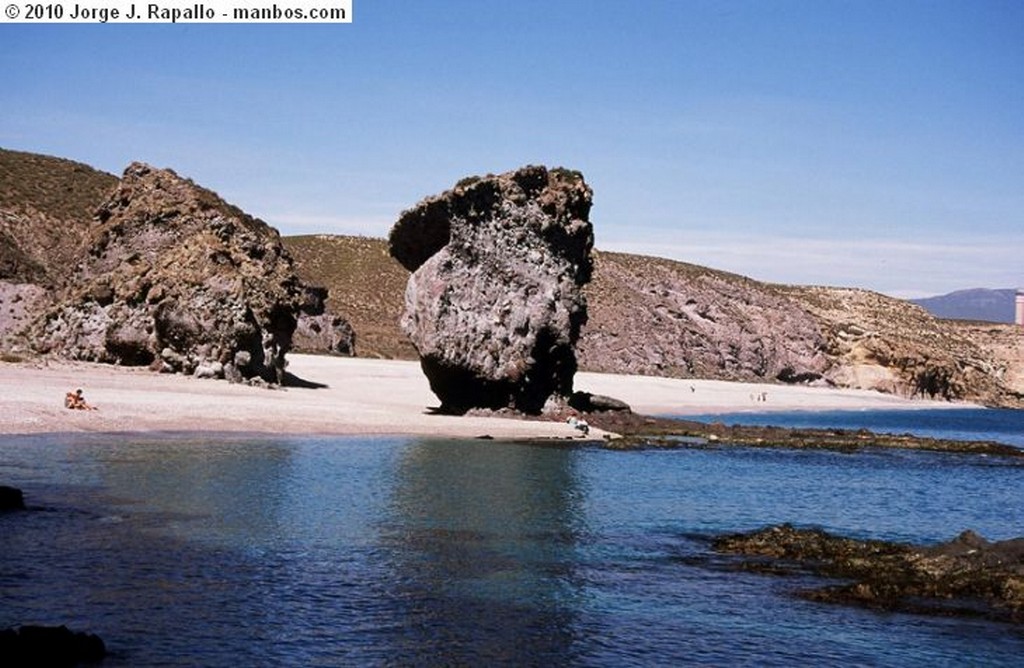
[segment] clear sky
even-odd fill
[[[700,1],[694,0],[355,0],[352,25],[0,25],[0,146],[72,158],[118,175],[133,159],[173,168],[289,234],[317,232],[385,236],[400,211],[472,174],[505,171],[529,163],[580,169],[594,189],[593,220],[598,248],[661,255],[771,281],[865,287],[897,296],[925,296],[969,287],[1017,287],[1024,278],[1024,1],[815,0]]]

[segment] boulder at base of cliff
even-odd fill
[[[327,353],[346,356],[355,356],[356,334],[351,324],[341,316],[328,313],[322,313],[318,315],[301,314],[298,319],[297,326],[293,336],[293,347],[297,352],[314,353]]]
[[[389,253],[412,273],[407,286],[402,327],[420,354],[422,368],[446,412],[463,412],[471,408],[512,408],[531,413],[539,412],[549,397],[570,397],[576,368],[575,345],[586,318],[586,301],[580,288],[591,279],[593,232],[588,218],[593,194],[579,172],[529,166],[497,176],[463,179],[450,191],[426,199],[402,214],[389,235]]]
[[[84,258],[74,272],[75,280],[61,291],[54,306],[35,323],[33,335],[37,349],[75,359],[131,365],[148,365],[163,371],[207,375],[212,368],[216,375],[237,379],[259,378],[272,382],[280,382],[299,311],[308,297],[276,230],[173,172],[134,163],[127,168],[120,183],[97,214],[98,222]]]

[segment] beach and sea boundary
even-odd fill
[[[147,369],[51,360],[0,364],[0,433],[119,432],[185,431],[246,433],[359,435],[376,434],[511,438],[572,438],[580,433],[562,422],[437,414],[438,402],[417,362],[292,354],[287,371],[298,381],[294,386],[272,389],[152,372]],[[872,391],[578,372],[575,389],[625,400],[636,413],[686,415],[716,412],[974,407],[968,404],[905,399]],[[87,401],[99,410],[91,411],[66,410],[62,404],[65,394],[82,388]],[[589,436],[601,438],[603,434],[595,429]]]

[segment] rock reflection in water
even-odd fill
[[[522,664],[550,663],[561,666],[574,658],[574,611],[583,593],[573,566],[578,542],[584,533],[581,484],[574,465],[579,452],[514,444],[425,440],[409,447],[399,465],[383,541],[389,548],[396,595],[409,604],[399,655],[417,656],[434,665],[479,664],[483,659]]]

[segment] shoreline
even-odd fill
[[[184,432],[243,434],[438,436],[461,438],[532,439],[579,439],[579,433],[567,424],[548,420],[444,415],[432,411],[439,404],[417,362],[290,354],[288,371],[305,385],[273,389],[152,372],[145,368],[50,360],[0,364],[0,434]],[[639,414],[685,416],[706,413],[757,411],[900,409],[978,407],[968,404],[905,399],[872,391],[618,375],[581,372],[576,375],[575,389],[622,399]],[[99,409],[94,411],[67,410],[63,406],[64,394],[82,387],[86,400]],[[602,439],[606,433],[594,428],[588,440]]]

